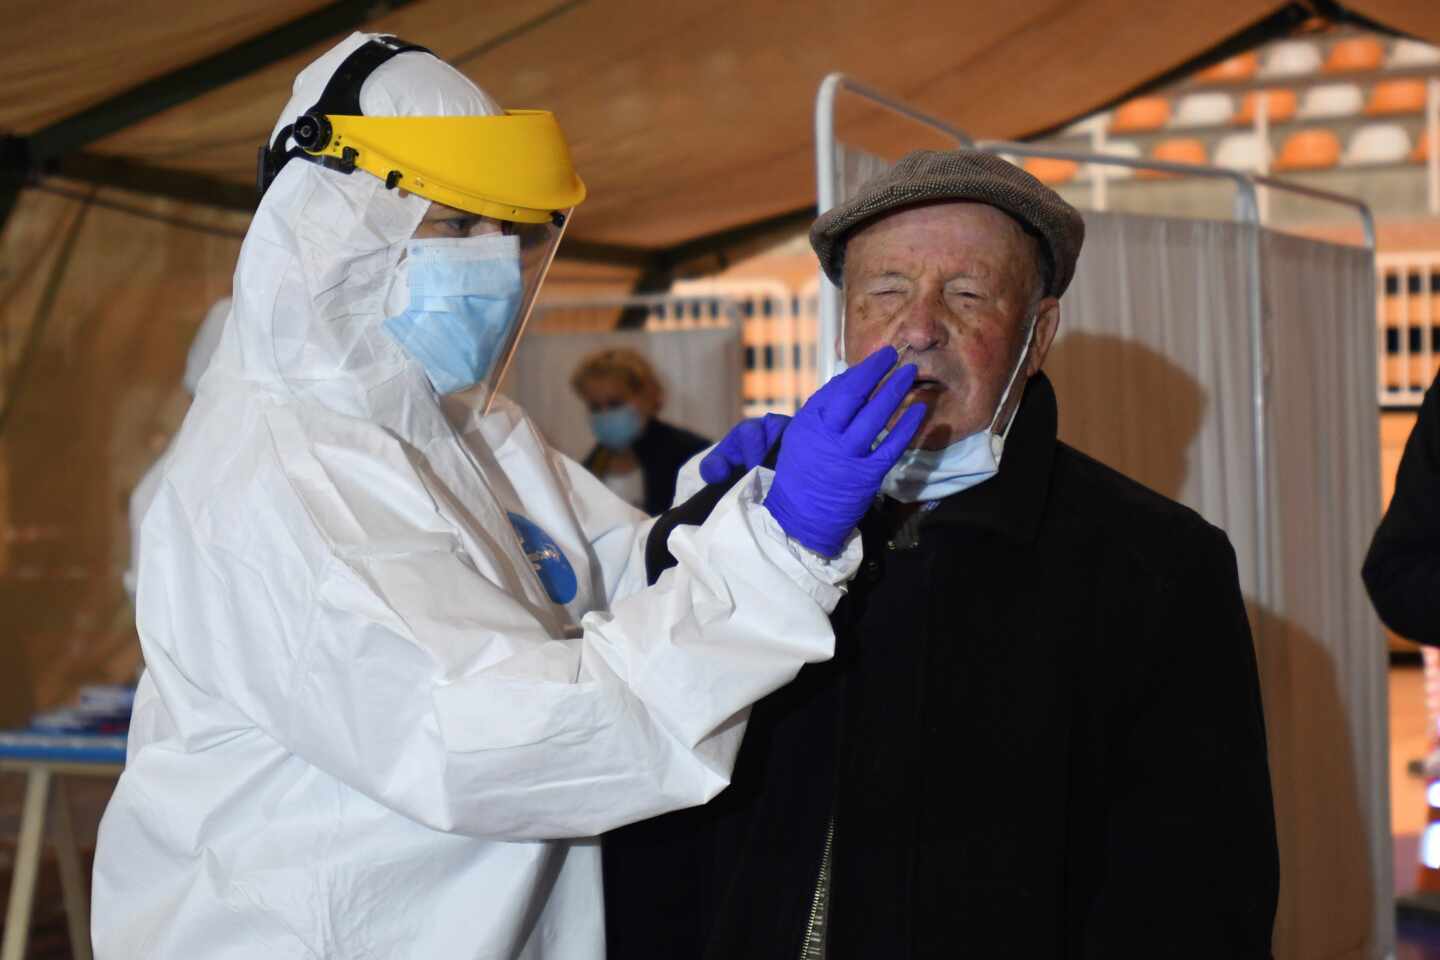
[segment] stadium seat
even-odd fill
[[[1088,164],[1087,176],[1093,180],[1099,175],[1097,171],[1102,171],[1106,179],[1111,180],[1129,179],[1135,175],[1135,168],[1111,164],[1093,164]],[[1142,154],[1137,144],[1129,141],[1115,141],[1106,143],[1105,153],[1116,156],[1135,159],[1139,159]]]
[[[1232,98],[1227,94],[1219,92],[1200,92],[1186,95],[1179,102],[1171,122],[1172,126],[1181,127],[1214,126],[1224,124],[1230,121],[1234,112],[1234,104]]]
[[[1107,129],[1110,121],[1110,115],[1108,111],[1103,111],[1083,118],[1070,124],[1063,129],[1062,134],[1066,136],[1076,136],[1083,135],[1088,136],[1097,129]]]
[[[1372,89],[1365,112],[1372,115],[1403,114],[1418,113],[1424,110],[1426,103],[1426,83],[1418,79],[1395,79],[1377,83]]]
[[[1418,163],[1424,163],[1428,161],[1432,150],[1432,137],[1423,132],[1418,138],[1415,146],[1411,154],[1411,160]]]
[[[1253,171],[1261,168],[1266,152],[1266,147],[1253,133],[1229,134],[1219,142],[1214,154],[1214,162],[1216,166],[1245,171]]]
[[[1329,129],[1310,129],[1293,132],[1286,140],[1274,165],[1276,170],[1313,170],[1333,167],[1340,161],[1341,149],[1339,138]]]
[[[1351,138],[1343,159],[1346,165],[1367,165],[1399,162],[1405,160],[1411,152],[1410,138],[1402,126],[1392,123],[1377,123],[1365,125],[1354,132]]]
[[[1329,118],[1351,116],[1361,113],[1364,102],[1362,93],[1358,85],[1347,83],[1334,83],[1315,86],[1306,91],[1297,114],[1303,118]]]
[[[1243,81],[1254,76],[1258,68],[1258,57],[1255,52],[1249,51],[1226,59],[1208,67],[1196,74],[1195,80],[1200,83],[1222,83]]]
[[[1074,180],[1079,171],[1079,164],[1073,160],[1038,157],[1028,157],[1023,164],[1023,168],[1032,175],[1044,183],[1052,185],[1060,185]]]
[[[1170,103],[1165,97],[1140,97],[1122,104],[1115,112],[1110,128],[1113,132],[1123,132],[1153,130],[1164,127],[1170,117]]]
[[[1338,73],[1372,71],[1379,70],[1385,59],[1384,47],[1376,37],[1360,36],[1338,40],[1331,47],[1324,63],[1324,71],[1328,73]]]
[[[1409,39],[1401,39],[1396,41],[1388,60],[1388,66],[1395,68],[1426,66],[1440,63],[1440,48],[1423,42]]]
[[[1294,90],[1286,89],[1273,89],[1265,91],[1254,91],[1246,94],[1239,109],[1234,118],[1234,123],[1248,125],[1254,122],[1258,98],[1263,94],[1266,102],[1268,123],[1284,122],[1293,118],[1297,111],[1298,97]]]
[[[1322,63],[1319,51],[1313,44],[1305,41],[1288,41],[1275,44],[1268,49],[1262,68],[1259,72],[1261,76],[1273,77],[1306,75],[1318,72]]]
[[[1204,143],[1198,138],[1173,138],[1158,142],[1151,151],[1151,158],[1162,162],[1205,165],[1208,159]],[[1169,172],[1143,169],[1136,172],[1138,176],[1150,179],[1158,179],[1179,176]]]

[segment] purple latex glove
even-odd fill
[[[702,460],[699,468],[702,479],[708,484],[724,481],[737,471],[747,471],[763,462],[768,453],[784,432],[791,418],[782,414],[770,413],[760,417],[747,419],[734,426],[727,434]]]
[[[900,417],[884,440],[872,450],[875,440],[902,403],[916,376],[916,366],[907,363],[876,389],[899,358],[894,348],[887,345],[828,382],[805,403],[785,432],[772,485],[764,504],[790,537],[823,556],[836,556],[879,490],[884,477],[912,440],[927,412],[923,404],[913,404]]]

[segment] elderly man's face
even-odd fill
[[[919,376],[908,400],[926,403],[930,411],[914,445],[937,450],[989,426],[1006,383],[1020,357],[1030,315],[1038,322],[1029,361],[1017,380],[1011,399],[1017,398],[1027,377],[1040,369],[1059,320],[1058,300],[1040,297],[1036,271],[1037,243],[1008,215],[983,203],[950,202],[900,210],[854,232],[846,245],[844,275],[846,311],[844,353],[852,365],[886,344],[911,348],[902,359],[918,364]]]

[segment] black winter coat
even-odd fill
[[[1426,392],[1418,418],[1402,454],[1392,500],[1370,546],[1363,568],[1363,578],[1376,611],[1393,632],[1420,643],[1440,645],[1440,376]]]
[[[885,500],[862,523],[866,560],[834,615],[837,655],[760,702],[753,711],[731,786],[710,804],[622,828],[604,839],[609,957],[797,960],[801,951],[828,828],[834,816],[827,958],[1268,958],[1278,884],[1278,857],[1257,670],[1232,550],[1224,534],[1193,513],[1058,442],[1055,394],[1042,374],[1030,381],[997,478],[942,501],[906,534]],[[652,542],[652,573],[663,564],[664,527],[700,520],[719,495],[712,487],[664,519]]]
[[[640,464],[644,489],[643,511],[652,516],[657,516],[669,508],[674,498],[678,472],[694,455],[709,446],[711,441],[692,432],[652,418],[630,448]],[[582,464],[593,472],[603,449],[597,445],[590,450]]]

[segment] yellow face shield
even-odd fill
[[[439,203],[482,216],[520,223],[542,223],[580,203],[587,193],[584,184],[575,173],[566,141],[553,115],[545,110],[517,110],[498,116],[434,117],[380,117],[308,113],[297,119],[291,134],[297,146],[313,157],[328,158],[329,164],[347,172],[359,168],[379,178],[390,188],[403,189]]]

